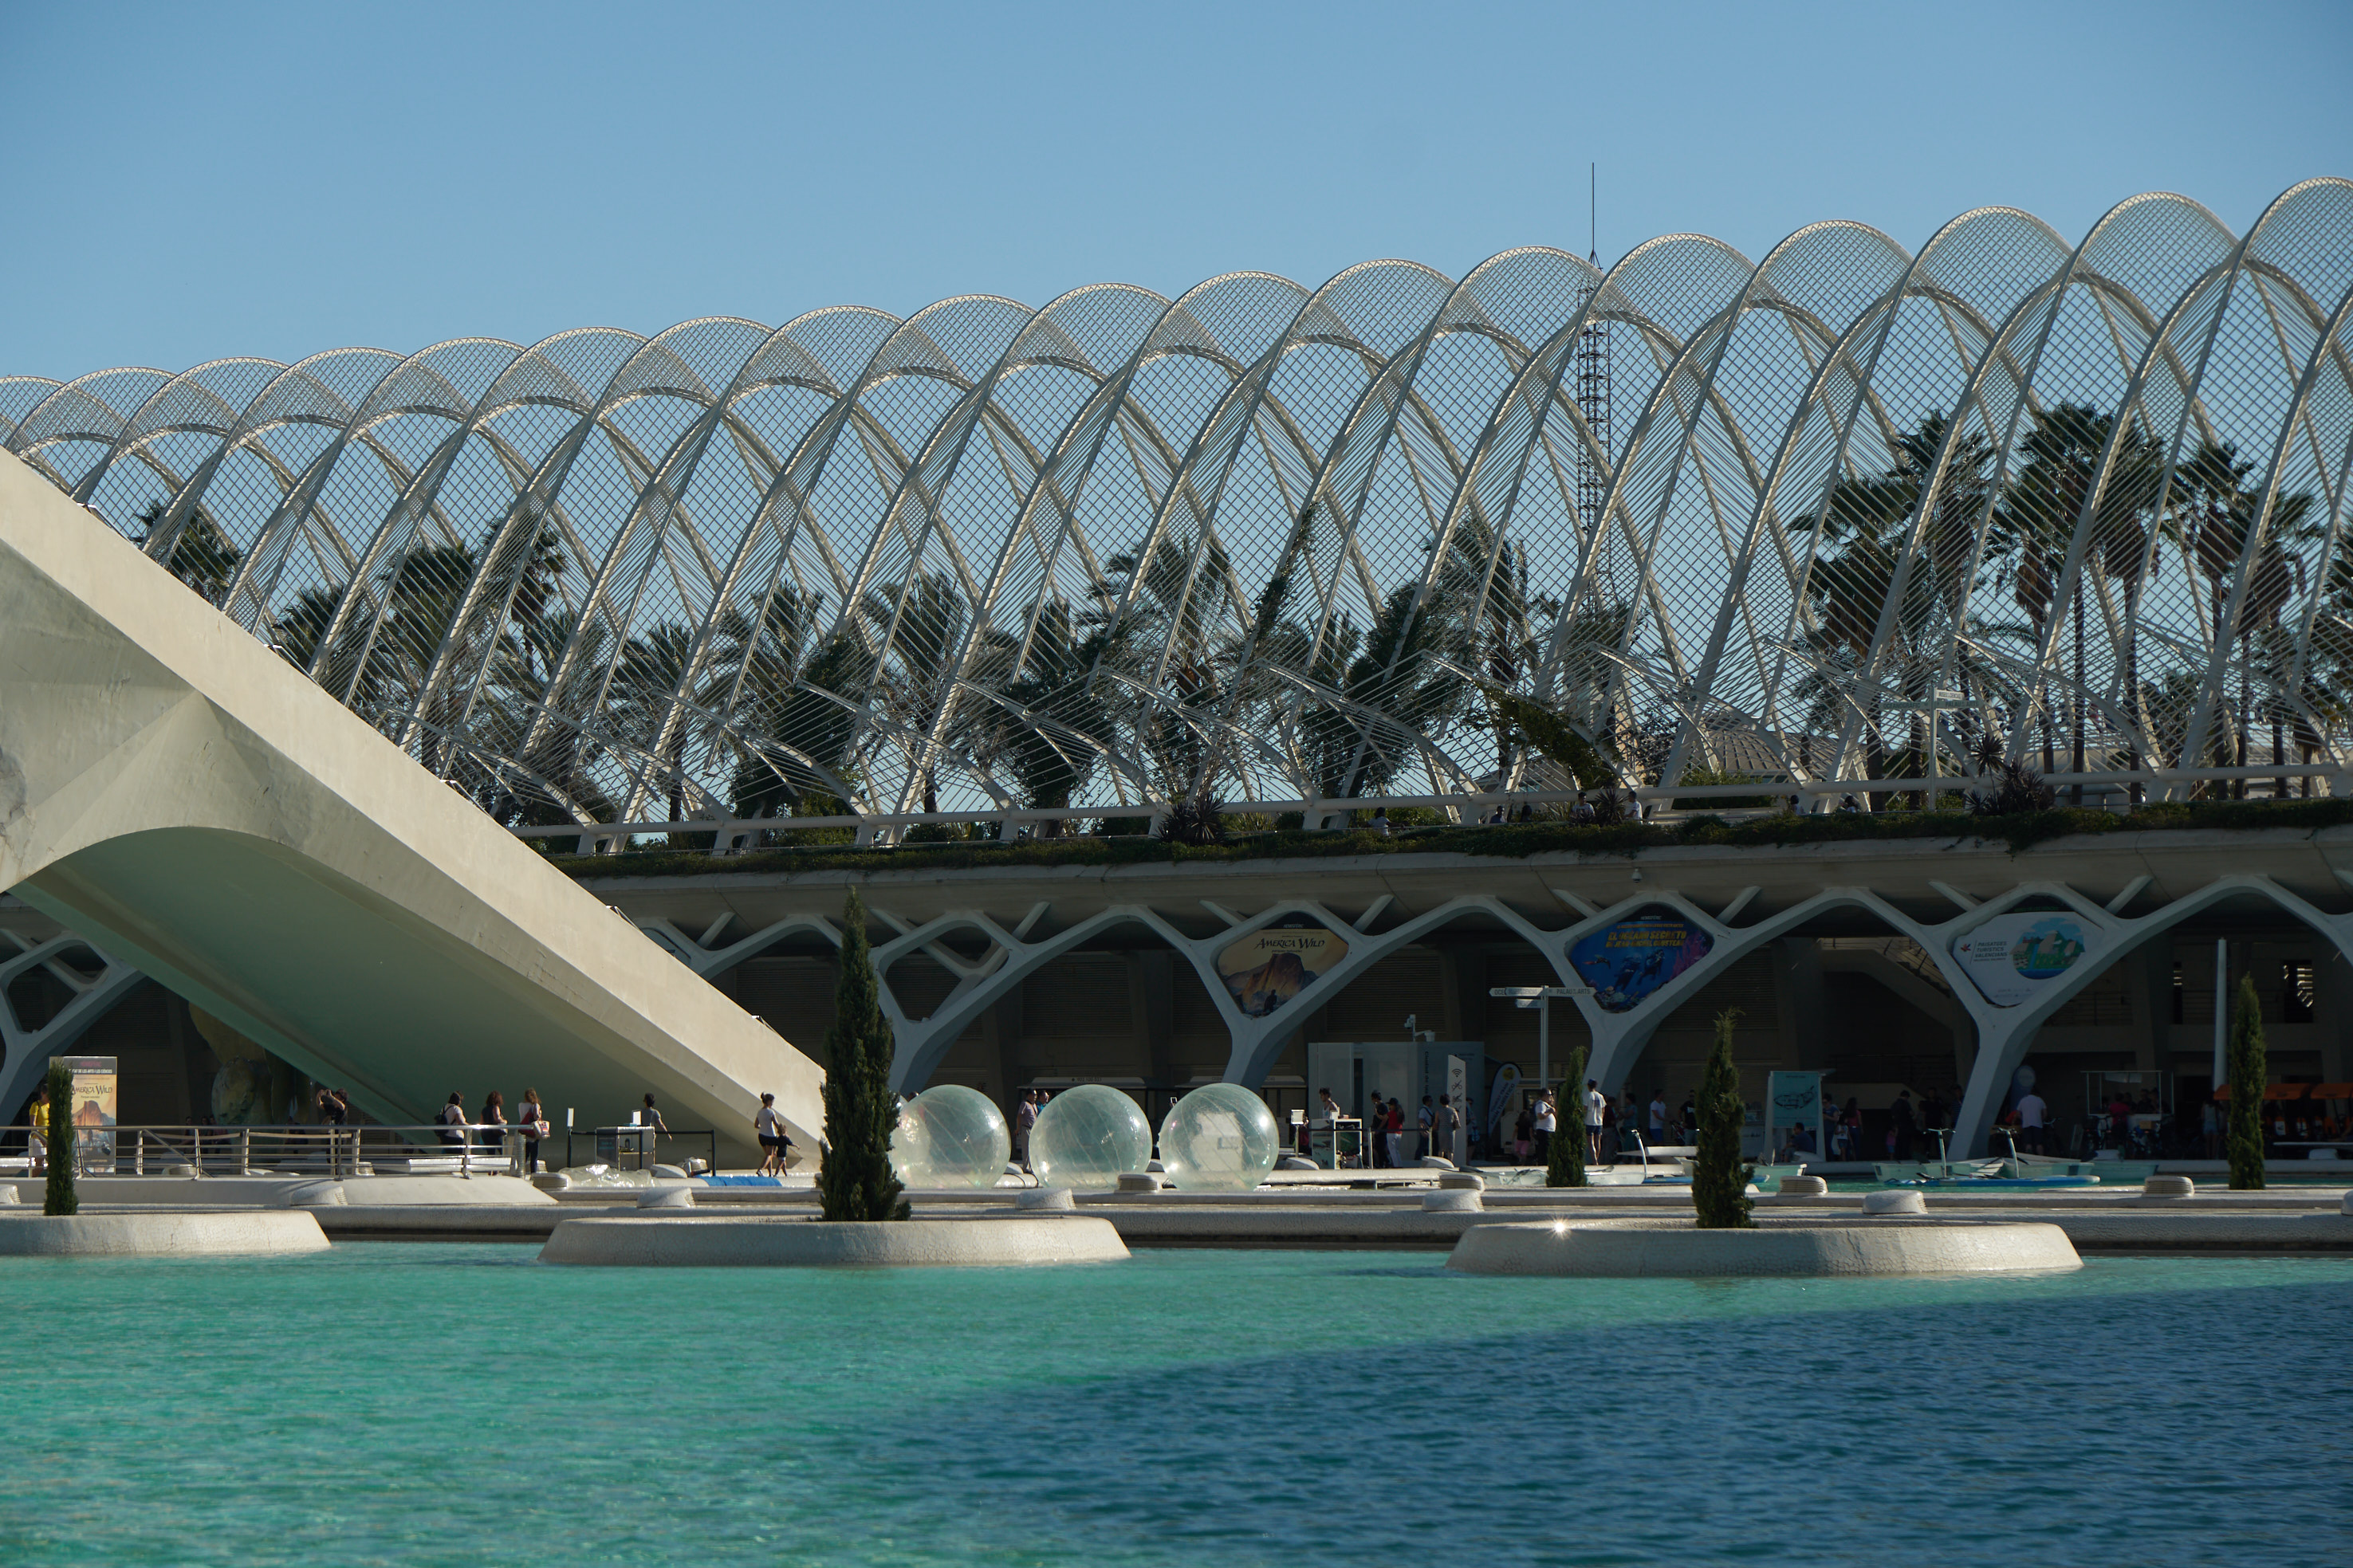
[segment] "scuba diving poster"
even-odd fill
[[[1712,949],[1712,939],[1705,931],[1677,917],[1646,917],[1617,923],[1582,938],[1569,951],[1569,960],[1580,977],[1594,987],[1598,1005],[1613,1014],[1628,1011],[1699,961]]]

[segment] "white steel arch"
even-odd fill
[[[1179,795],[1307,803],[1508,789],[1568,771],[1498,715],[1535,703],[1581,737],[1579,783],[1655,787],[1768,780],[1899,805],[2008,757],[2105,794],[2332,788],[2353,759],[2353,376],[2346,340],[2353,184],[2320,178],[2284,192],[2240,238],[2197,204],[2158,193],[2118,204],[2074,247],[2011,208],[1964,214],[1915,254],[1862,225],[1808,225],[1757,264],[1701,236],[1651,240],[1606,272],[1541,246],[1504,252],[1456,281],[1409,262],[1366,262],[1313,289],[1266,274],[1229,273],[1171,300],[1125,285],[1081,288],[1040,309],[969,295],[900,318],[839,307],[773,329],[734,317],[686,322],[653,338],[592,330],[522,346],[459,339],[406,357],[348,349],[303,360],[0,379],[0,439],[490,811],[518,828],[852,815],[891,826],[916,813],[1145,812]],[[1608,328],[1618,393],[1607,441],[1578,401],[1577,358]]]

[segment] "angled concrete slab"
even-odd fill
[[[724,1157],[753,1158],[750,1121],[760,1091],[773,1091],[803,1147],[815,1148],[823,1074],[814,1063],[462,799],[337,701],[15,458],[0,455],[0,885],[324,1081],[350,1086],[364,1110],[388,1122],[421,1122],[455,1089],[474,1105],[486,1089],[537,1088],[551,1109],[577,1107],[583,1127],[617,1119],[651,1090],[672,1124],[715,1127]]]

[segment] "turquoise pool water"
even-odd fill
[[[1435,1255],[1146,1252],[1127,1264],[1060,1270],[846,1273],[566,1270],[535,1265],[533,1248],[361,1245],[306,1258],[248,1262],[0,1261],[11,1443],[0,1474],[0,1564],[223,1563],[1305,1564],[1896,1564],[2336,1563],[2353,1500],[2344,1390],[2353,1259],[2097,1259],[2077,1274],[2005,1280],[1597,1283],[1451,1278]]]

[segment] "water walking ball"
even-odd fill
[[[1103,1084],[1081,1085],[1050,1099],[1030,1133],[1030,1163],[1040,1185],[1080,1189],[1115,1188],[1120,1174],[1143,1171],[1151,1156],[1151,1128],[1135,1101],[1124,1093]]]
[[[947,1083],[931,1088],[904,1104],[892,1142],[892,1158],[900,1181],[913,1188],[992,1187],[1000,1177],[1010,1156],[1010,1140],[1006,1122],[997,1106],[976,1089]]]
[[[1160,1156],[1167,1175],[1180,1191],[1248,1191],[1259,1185],[1271,1171],[1282,1151],[1278,1124],[1260,1096],[1240,1085],[1221,1082],[1206,1085],[1188,1092],[1172,1106],[1162,1124],[1159,1140]]]
[[[929,1127],[910,1099],[901,1106],[891,1139],[890,1153],[894,1173],[903,1184],[921,1188],[931,1185],[931,1139]]]

